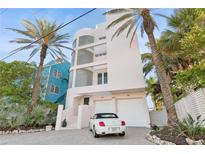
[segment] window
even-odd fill
[[[54,76],[59,79],[61,78],[61,72],[55,69],[53,72]]]
[[[50,90],[50,92],[58,94],[59,92],[59,87],[54,85],[51,85]]]
[[[59,93],[59,87],[57,85],[55,88],[55,93]]]
[[[99,41],[100,40],[106,39],[106,36],[101,36],[103,37],[99,37]]]
[[[104,84],[107,84],[107,72],[105,72],[104,75]]]
[[[100,84],[107,84],[108,82],[108,77],[107,72],[103,72],[105,73],[98,73],[97,78],[97,83]]]
[[[95,57],[104,56],[108,53],[105,52],[103,53],[95,54]]]
[[[85,97],[84,100],[84,105],[89,105],[89,97]]]
[[[102,73],[98,73],[98,84],[102,84]]]
[[[113,113],[97,113],[99,114],[95,114],[97,115],[96,119],[102,119],[113,118],[117,118],[119,117],[115,114]]]

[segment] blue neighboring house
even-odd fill
[[[68,87],[69,74],[69,70],[71,65],[68,61],[61,59],[56,59],[58,60],[53,60],[48,63],[43,67],[41,85],[41,97],[42,99],[50,102],[57,103],[65,104],[66,95]]]

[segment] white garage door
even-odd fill
[[[95,113],[105,113],[114,112],[115,111],[115,107],[113,102],[111,101],[113,100],[104,100],[100,101],[95,101]]]
[[[143,127],[147,126],[147,122],[145,109],[145,105],[143,103],[143,99],[122,99],[117,101],[118,107],[118,115],[120,119],[125,120],[127,126],[142,127]]]

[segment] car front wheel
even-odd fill
[[[93,135],[96,139],[97,138],[100,136],[96,133],[95,126],[93,126],[93,131],[92,129]]]

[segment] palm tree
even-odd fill
[[[153,102],[154,102],[156,110],[162,110],[163,106],[163,100],[162,93],[159,82],[156,78],[152,77],[148,78],[150,79],[146,79],[146,85],[147,83],[146,90],[146,95],[150,95]]]
[[[68,43],[69,35],[67,34],[60,34],[55,30],[60,27],[59,26],[56,22],[50,22],[46,20],[44,20],[36,19],[36,24],[31,22],[32,21],[25,20],[21,21],[24,28],[24,30],[17,29],[13,28],[9,28],[9,29],[25,36],[27,38],[18,38],[11,41],[10,42],[14,43],[23,44],[24,45],[12,51],[12,53],[15,52],[27,49],[30,49],[31,51],[29,58],[30,59],[39,52],[40,52],[40,62],[38,66],[37,73],[32,91],[32,97],[31,110],[33,109],[32,108],[37,102],[40,85],[40,83],[44,61],[48,53],[49,54],[55,59],[56,58],[65,58],[66,56],[62,51],[63,47],[65,49],[71,49],[64,45],[64,43]],[[30,46],[29,44],[37,40],[39,39],[41,39]]]
[[[126,30],[127,30],[127,36],[129,36],[132,31],[131,42],[132,42],[136,33],[138,26],[140,26],[142,35],[144,31],[147,35],[152,53],[152,58],[154,65],[155,65],[158,78],[162,92],[165,106],[167,111],[168,118],[168,122],[169,124],[173,124],[177,119],[176,111],[174,106],[172,92],[171,94],[171,89],[169,84],[170,82],[164,68],[164,65],[161,54],[158,50],[157,45],[153,32],[154,30],[157,26],[150,12],[151,10],[146,8],[140,9],[136,8],[134,8],[129,9],[111,9],[104,14],[113,15],[117,14],[121,16],[120,17],[116,19],[109,24],[107,28],[110,28],[116,25],[121,24],[114,34],[113,33],[113,38],[120,35],[120,34]]]
[[[181,48],[180,40],[184,37],[186,33],[190,32],[192,28],[196,23],[196,22],[204,9],[199,9],[187,8],[185,9],[177,9],[174,14],[169,17],[164,16],[167,20],[167,24],[168,22],[169,29],[163,32],[158,42],[158,46],[160,51],[162,51],[167,54],[170,54],[172,57],[175,56],[175,59],[180,59],[180,62],[184,61],[183,62],[183,64],[179,63],[179,64],[182,69],[187,68],[192,62],[192,58],[191,60],[190,54],[185,53]],[[183,58],[183,59],[181,58],[182,56]]]
[[[152,59],[152,54],[150,53],[144,53],[140,55],[142,56],[141,57],[143,65],[143,69],[144,77],[145,77],[151,72],[154,70],[154,65]]]

